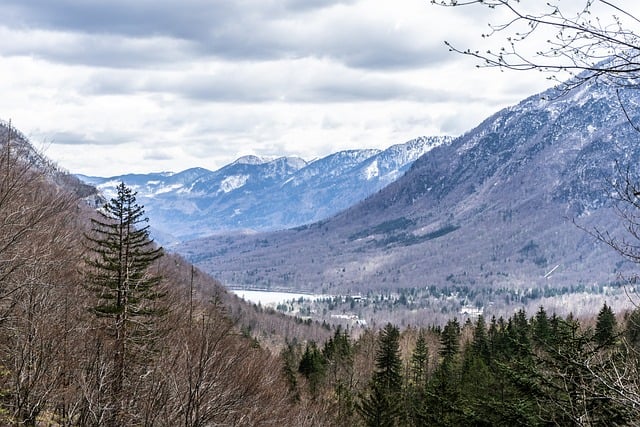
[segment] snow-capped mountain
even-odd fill
[[[324,221],[305,227],[280,232],[216,237],[189,242],[176,249],[225,283],[246,286],[265,286],[332,293],[365,292],[370,289],[408,288],[430,286],[506,286],[526,289],[589,286],[618,281],[620,270],[628,267],[617,254],[584,231],[594,227],[614,233],[623,232],[622,224],[611,207],[612,183],[628,165],[631,174],[638,179],[637,166],[640,162],[640,135],[626,118],[620,102],[627,108],[632,123],[640,124],[640,92],[630,88],[614,88],[592,82],[567,93],[560,93],[552,89],[494,114],[474,129],[450,143],[440,145],[418,159],[406,174],[360,203]],[[370,177],[383,170],[383,162],[372,157],[358,167],[360,176]]]
[[[80,176],[86,182],[97,186],[107,197],[111,197],[117,184],[124,182],[138,193],[138,201],[146,207],[155,236],[166,243],[178,240],[182,241],[230,230],[252,230],[259,231],[289,228],[324,219],[366,198],[401,176],[417,158],[437,146],[451,142],[451,137],[421,137],[403,144],[395,145],[385,150],[364,149],[343,151],[309,162],[297,157],[285,157],[270,159],[253,156],[245,156],[216,171],[196,168],[177,173],[167,172],[137,175],[133,174],[106,178]]]

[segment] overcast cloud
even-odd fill
[[[439,8],[424,0],[381,1],[377,0],[82,0],[3,0],[0,4],[0,91],[0,119],[11,120],[53,159],[71,172],[105,176],[129,172],[176,171],[198,166],[215,169],[243,155],[297,155],[309,160],[346,148],[385,148],[421,135],[459,135],[499,109],[550,86],[544,75],[536,73],[502,73],[498,70],[476,70],[474,61],[448,52],[443,40],[452,40],[463,46],[483,46],[480,37],[491,17],[476,10]]]

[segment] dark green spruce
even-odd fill
[[[153,341],[155,330],[153,321],[164,313],[164,309],[158,300],[164,295],[159,290],[160,278],[150,271],[152,264],[163,255],[162,249],[156,246],[150,238],[148,222],[143,206],[137,204],[135,193],[122,182],[117,188],[117,195],[108,202],[99,213],[98,218],[91,219],[92,225],[91,232],[85,235],[89,252],[86,261],[87,267],[86,286],[96,294],[96,302],[90,309],[100,319],[111,342],[111,354],[113,369],[110,377],[113,414],[110,419],[113,425],[120,424],[119,413],[122,409],[126,385],[134,365],[144,357],[140,347]]]
[[[398,425],[402,415],[402,387],[403,383],[402,370],[402,361],[400,356],[399,345],[400,334],[398,328],[389,323],[379,334],[378,341],[379,346],[376,355],[376,367],[367,393],[363,396],[358,404],[357,409],[367,426],[389,427]]]

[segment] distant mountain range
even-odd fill
[[[618,178],[615,164],[630,165],[633,173],[640,162],[640,134],[633,129],[620,106],[620,101],[631,109],[633,122],[640,123],[640,92],[620,88],[619,99],[615,89],[592,82],[567,93],[560,93],[552,89],[529,98],[490,117],[474,129],[449,143],[431,143],[436,147],[420,157],[402,177],[365,200],[327,220],[290,230],[268,233],[216,236],[184,243],[176,249],[227,285],[317,291],[329,293],[362,292],[369,290],[437,286],[455,290],[458,286],[557,289],[590,286],[617,281],[620,271],[629,268],[619,256],[574,224],[587,229],[597,226],[615,233],[621,230],[621,224],[610,204],[611,180]],[[357,170],[364,176],[375,169],[369,161]],[[334,194],[355,191],[355,187],[346,185],[335,189]]]
[[[405,143],[392,146],[385,150],[368,149],[343,151],[309,162],[297,157],[282,157],[273,159],[245,156],[216,171],[199,168],[190,169],[177,173],[134,174],[104,178],[77,175],[84,181],[98,187],[107,198],[112,195],[117,184],[124,182],[138,192],[137,198],[149,215],[155,238],[166,244],[236,230],[268,231],[295,227],[324,219],[357,203],[402,176],[415,160],[435,147],[451,143],[452,137],[421,137]]]

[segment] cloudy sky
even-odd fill
[[[493,17],[476,9],[440,8],[425,0],[49,0],[1,0],[0,7],[0,118],[14,124],[51,158],[71,172],[103,176],[132,172],[177,171],[196,166],[216,169],[247,153],[264,156],[295,155],[311,160],[345,148],[385,148],[421,135],[458,135],[470,129],[491,114],[551,85],[544,74],[477,69],[475,60],[448,52],[443,43],[447,39],[462,47],[482,47],[481,35]]]

